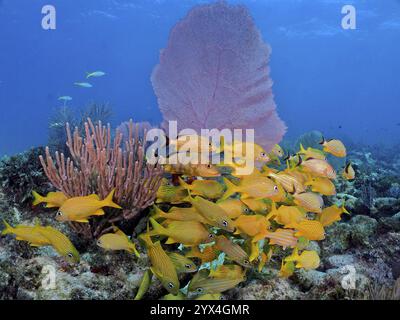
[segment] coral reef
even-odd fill
[[[8,200],[16,206],[26,208],[31,207],[32,197],[32,191],[40,189],[44,192],[50,191],[50,186],[48,183],[42,167],[39,161],[39,155],[44,153],[44,148],[34,148],[21,154],[20,154],[9,157],[5,157],[0,160],[0,184],[5,193],[4,193]]]
[[[86,196],[92,194],[97,194],[103,199],[114,189],[116,202],[123,207],[122,215],[117,211],[110,213],[106,218],[96,222],[92,226],[75,223],[71,224],[77,231],[84,234],[88,237],[92,236],[99,236],[107,225],[124,220],[134,219],[140,211],[146,208],[153,203],[158,188],[161,182],[162,170],[160,166],[146,163],[144,158],[145,152],[143,144],[138,138],[138,128],[135,129],[132,120],[129,127],[129,136],[124,147],[122,143],[122,135],[117,131],[114,139],[112,139],[110,125],[104,127],[100,122],[95,126],[89,118],[85,125],[85,138],[82,138],[77,126],[72,134],[69,124],[67,122],[67,145],[72,158],[66,158],[63,153],[55,152],[55,162],[47,147],[45,157],[40,156],[40,161],[47,176],[54,187],[68,197]]]

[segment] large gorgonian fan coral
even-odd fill
[[[98,125],[94,125],[90,119],[84,124],[86,137],[82,138],[77,127],[72,134],[69,124],[67,124],[67,145],[72,158],[65,158],[64,154],[56,152],[54,161],[47,146],[46,151],[46,157],[40,156],[41,163],[47,176],[54,187],[69,197],[84,196],[94,193],[99,195],[103,200],[115,188],[114,200],[123,208],[122,214],[120,210],[114,210],[108,214],[100,221],[95,221],[92,225],[77,223],[71,224],[75,230],[89,236],[97,236],[103,232],[107,224],[135,218],[139,212],[153,203],[160,185],[163,171],[160,166],[146,163],[145,158],[145,145],[139,137],[139,127],[134,125],[132,121],[129,122],[128,136],[123,140],[123,135],[117,128],[115,138],[112,138],[110,125],[104,127],[99,120]]]
[[[279,143],[287,128],[277,115],[272,90],[272,82],[269,76],[269,63],[270,48],[263,40],[246,8],[241,6],[231,6],[219,1],[217,4],[199,6],[189,12],[186,18],[177,24],[171,32],[167,47],[161,52],[160,63],[154,70],[152,76],[152,84],[158,99],[159,106],[165,121],[176,120],[180,129],[191,128],[198,131],[202,129],[255,129],[255,141],[263,146],[266,151],[270,151],[275,144]]]

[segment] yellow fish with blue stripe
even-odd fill
[[[47,246],[51,246],[62,256],[68,261],[72,263],[76,263],[80,261],[80,257],[78,252],[74,246],[68,238],[63,234],[59,231],[49,226],[42,226],[38,224],[34,226],[18,225],[15,227],[13,227],[4,220],[5,228],[1,234],[3,235],[12,234],[16,235],[16,240],[22,241],[26,241],[32,246],[36,247]]]
[[[148,233],[140,235],[140,237],[145,243],[148,255],[152,265],[150,269],[154,275],[158,278],[166,290],[174,295],[178,295],[180,285],[175,267],[169,256],[167,254],[162,247],[160,242],[153,243],[149,234]]]

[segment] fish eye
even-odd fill
[[[214,238],[214,234],[212,233],[211,233],[207,236],[211,239],[212,238]]]
[[[73,254],[72,253],[68,253],[67,255],[69,258],[73,258]]]
[[[201,293],[199,294],[203,293],[203,288],[200,287],[196,289],[197,293]]]
[[[170,289],[174,288],[174,285],[171,281],[170,283],[169,281],[168,286]]]
[[[57,211],[56,215],[58,216],[62,216],[64,214],[60,211]]]
[[[191,264],[185,264],[185,268],[190,269],[191,268]]]
[[[101,245],[101,241],[99,240],[95,243],[97,243],[97,245]]]
[[[247,259],[242,262],[246,265],[250,264],[249,259],[248,261]]]
[[[245,213],[249,213],[250,212],[249,208],[246,207],[244,210]]]
[[[278,191],[278,186],[275,185],[274,187],[274,191]]]
[[[211,168],[211,164],[208,164],[207,167],[208,168],[210,169]]]
[[[260,155],[262,157],[266,157],[266,153],[265,152],[261,152]]]
[[[222,223],[223,226],[226,227],[228,226],[228,222],[225,220],[223,220]]]

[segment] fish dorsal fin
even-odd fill
[[[87,198],[96,200],[100,200],[100,197],[96,194],[91,194],[87,196]]]
[[[115,228],[117,228],[115,232],[115,234],[119,235],[125,238],[129,241],[130,241],[129,237],[121,230],[117,227]]]

